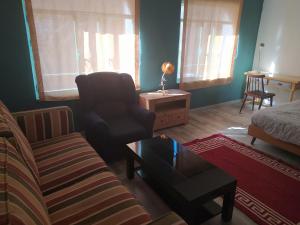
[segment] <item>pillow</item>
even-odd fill
[[[34,225],[38,224],[49,225],[51,224],[47,209],[40,189],[31,172],[28,168],[22,157],[16,149],[6,138],[0,137],[0,224],[21,225],[25,225],[30,224]]]
[[[38,183],[40,182],[39,177],[39,173],[38,169],[32,150],[31,146],[15,120],[12,116],[11,114],[2,102],[0,100],[0,136],[3,137],[9,138],[11,142],[20,153],[34,177]]]

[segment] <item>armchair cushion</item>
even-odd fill
[[[145,138],[149,135],[148,134],[144,127],[136,120],[133,117],[126,115],[123,116],[118,118],[110,119],[112,120],[107,120],[109,127],[110,136],[112,140],[118,140],[118,143],[122,144],[126,144],[131,142]]]
[[[114,101],[116,102],[104,102],[100,104],[95,105],[94,111],[105,120],[108,119],[117,117],[128,113],[128,104],[127,106],[124,102],[118,101]]]

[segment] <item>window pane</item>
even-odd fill
[[[188,0],[186,6],[187,8],[185,17],[186,21],[185,26],[185,33],[181,35],[185,35],[184,52],[179,52],[183,54],[182,75],[181,83],[186,83],[198,81],[213,80],[232,77],[233,60],[237,37],[238,23],[241,5],[241,0],[226,0],[222,1],[214,0]]]
[[[45,96],[56,97],[76,93],[77,89],[75,82],[75,77],[80,74],[85,74],[103,71],[108,71],[128,73],[133,76],[134,81],[136,76],[135,64],[136,58],[135,42],[137,38],[135,32],[135,0],[92,0],[88,1],[82,0],[31,0],[38,47],[41,67],[41,74]]]

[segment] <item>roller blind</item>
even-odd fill
[[[75,77],[80,74],[86,74],[103,71],[121,72],[130,74],[135,82],[136,86],[139,86],[138,71],[138,49],[137,12],[136,8],[137,0],[38,0],[25,0],[31,34],[32,43],[39,86],[39,92],[42,100],[63,99],[76,98],[78,95],[77,87],[75,83]]]
[[[233,74],[234,59],[238,37],[239,24],[242,5],[242,0],[186,0],[184,6],[184,16],[182,22],[183,27],[182,38],[180,81],[182,87],[189,89],[197,88],[203,86],[208,86],[219,83],[226,83],[232,78]]]

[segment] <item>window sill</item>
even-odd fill
[[[40,95],[41,96],[39,100],[37,101],[43,102],[60,101],[66,101],[79,100],[80,98],[78,94],[77,95],[73,95],[62,97],[64,96],[43,96],[43,97]],[[141,90],[140,87],[136,87],[135,89],[138,94]]]
[[[205,88],[216,86],[226,85],[231,83],[233,79],[234,78],[230,77],[228,78],[224,78],[212,80],[207,80],[197,81],[185,83],[180,83],[179,85],[180,89],[185,90],[192,90],[196,89]]]
[[[41,102],[45,102],[58,101],[66,101],[79,100],[79,96],[68,96],[64,97],[60,96],[62,97],[57,96],[53,97],[55,96],[45,96],[43,97],[39,97],[41,98],[37,101]]]

